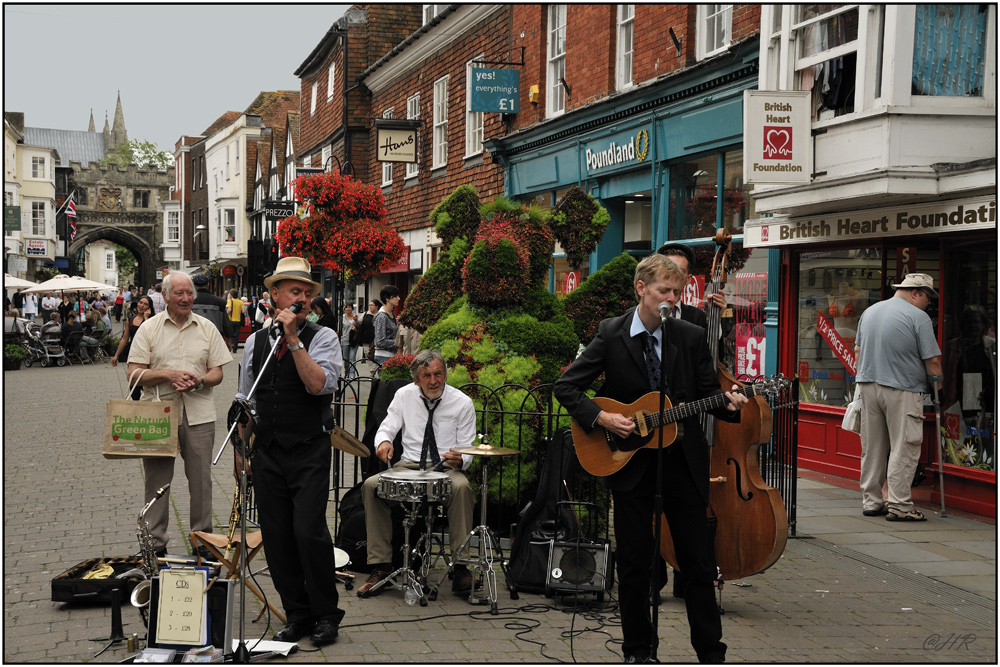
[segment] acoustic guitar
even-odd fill
[[[625,439],[602,427],[597,427],[588,432],[573,418],[571,426],[575,450],[581,466],[590,474],[601,477],[615,473],[623,467],[638,450],[645,448],[656,450],[658,444],[657,429],[663,429],[664,448],[673,443],[677,438],[679,428],[677,422],[687,417],[700,414],[724,406],[729,401],[723,393],[694,401],[673,406],[667,397],[664,411],[658,412],[660,396],[658,392],[649,392],[634,402],[627,405],[606,397],[597,397],[592,400],[604,411],[631,417],[636,429]],[[773,395],[790,384],[789,379],[778,374],[756,383],[744,386],[736,392],[748,397],[763,395]]]

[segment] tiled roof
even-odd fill
[[[102,160],[105,156],[105,147],[103,134],[96,132],[25,127],[24,141],[27,145],[50,148],[54,148],[58,151],[60,158],[59,167],[68,167],[71,160],[80,162],[84,168],[92,161]]]
[[[201,136],[208,137],[219,131],[223,128],[229,125],[239,118],[242,114],[236,111],[227,111],[209,126],[206,130],[201,133]]]

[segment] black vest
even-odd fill
[[[272,359],[263,373],[256,390],[256,405],[260,418],[256,436],[260,445],[266,447],[274,440],[285,447],[311,439],[333,426],[333,413],[331,407],[332,394],[311,395],[300,378],[291,352],[286,352],[281,359]],[[257,333],[251,367],[252,376],[257,377],[256,369],[263,365],[265,355],[270,349],[267,330]],[[307,352],[315,335],[321,328],[307,321],[299,333],[299,337]]]

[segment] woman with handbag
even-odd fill
[[[117,366],[119,358],[123,358],[127,365],[128,356],[130,351],[131,342],[140,326],[153,315],[154,307],[151,296],[143,295],[138,301],[136,314],[129,319],[128,325],[123,332],[120,342],[115,354],[111,360],[112,367]],[[141,396],[141,387],[137,386],[132,393],[132,400],[139,400]]]

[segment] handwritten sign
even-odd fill
[[[208,642],[207,621],[207,572],[203,569],[179,568],[167,568],[160,571],[160,579],[156,636],[157,644],[203,646]]]

